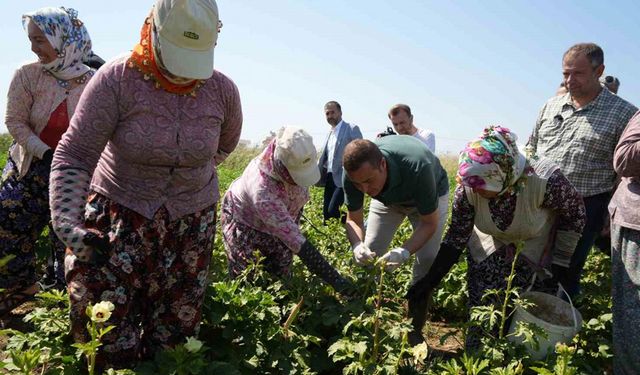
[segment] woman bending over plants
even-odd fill
[[[506,128],[498,126],[492,126],[485,129],[480,138],[470,141],[460,155],[457,176],[458,185],[455,190],[450,225],[441,245],[441,249],[429,273],[409,290],[409,294],[428,295],[456,262],[465,247],[469,249],[467,257],[468,262],[469,308],[486,304],[498,303],[496,294],[491,294],[489,298],[481,299],[486,291],[493,289],[504,290],[507,283],[506,278],[510,274],[517,242],[523,242],[522,252],[516,261],[513,287],[524,287],[530,284],[534,275],[553,276],[549,278],[539,277],[532,289],[555,294],[558,282],[567,268],[585,222],[585,208],[579,194],[557,167],[547,160],[527,159],[518,149],[516,144],[517,136]],[[467,349],[476,349],[480,343],[477,328],[472,328],[468,333],[466,343]]]
[[[298,225],[304,204],[309,200],[308,187],[316,183],[320,177],[316,162],[316,149],[310,135],[300,128],[284,127],[260,155],[253,159],[238,179],[234,181],[223,198],[221,217],[222,232],[231,277],[238,277],[255,258],[254,251],[258,251],[265,259],[264,264],[267,271],[278,276],[285,276],[289,274],[293,258],[293,254],[297,254],[309,270],[320,277],[339,292],[348,290],[350,283],[337,272],[302,234]]]

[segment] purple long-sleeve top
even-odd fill
[[[219,193],[216,165],[237,146],[241,132],[242,114],[238,89],[231,80],[217,71],[195,92],[195,96],[173,94],[155,86],[153,80],[147,79],[137,70],[127,64],[128,56],[122,56],[100,68],[83,93],[69,127],[59,144],[55,154],[52,169],[71,168],[82,169],[92,175],[91,189],[150,219],[160,207],[165,206],[172,219],[196,212],[217,202]]]
[[[613,164],[614,169],[621,178],[621,180],[610,203],[609,208],[612,218],[612,222],[618,225],[640,231],[640,112],[637,112],[632,118],[623,133],[619,141],[615,150]]]

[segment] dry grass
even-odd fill
[[[443,154],[439,154],[438,157],[440,161],[442,166],[450,177],[455,176],[458,168],[458,155],[453,153],[447,153]]]
[[[262,147],[256,146],[247,147],[249,146],[240,145],[227,159],[223,164],[227,169],[234,170],[243,170],[250,161],[262,151]],[[445,153],[443,154],[439,154],[438,157],[443,167],[447,172],[450,178],[451,177],[456,175],[458,164],[458,158],[457,154],[451,153]]]

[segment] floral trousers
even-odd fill
[[[111,250],[109,262],[101,267],[81,262],[68,250],[66,258],[66,275],[71,303],[72,333],[76,341],[84,342],[89,338],[86,329],[87,318],[85,312],[87,306],[102,301],[111,301],[115,307],[111,317],[105,324],[116,327],[103,338],[98,360],[101,367],[124,368],[134,366],[136,361],[149,358],[157,351],[183,342],[186,337],[197,335],[212,249],[215,229],[216,209],[215,205],[172,221],[163,206],[151,220],[99,194],[91,194],[86,205],[86,226],[100,231],[110,238]]]
[[[256,230],[234,219],[232,212],[231,205],[226,199],[223,199],[221,214],[221,229],[231,277],[236,278],[247,268],[249,264],[256,261],[255,251],[259,252],[264,257],[263,264],[264,268],[272,274],[281,277],[285,277],[289,275],[291,266],[293,261],[293,254],[289,248],[280,240],[274,236]]]
[[[3,259],[11,259],[0,270],[0,288],[10,292],[25,289],[34,284],[36,280],[36,251],[39,237],[46,226],[50,225],[49,194],[49,185],[50,163],[34,158],[26,175],[18,180],[18,171],[14,161],[9,157],[2,173],[2,181],[0,185],[0,265]],[[53,251],[57,260],[57,276],[60,281],[64,281],[63,270],[65,246],[56,236],[50,227],[46,246],[53,246]]]

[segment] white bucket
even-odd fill
[[[535,304],[537,306],[530,307],[528,311],[520,306],[516,307],[509,330],[509,334],[514,332],[519,321],[533,323],[543,329],[547,334],[548,338],[538,337],[539,349],[537,350],[529,343],[523,344],[533,359],[538,360],[545,358],[550,348],[553,353],[556,343],[560,342],[564,343],[572,339],[580,329],[582,322],[582,317],[580,313],[573,305],[553,295],[532,291],[522,293],[521,297]],[[510,335],[509,340],[522,345],[523,338]]]

